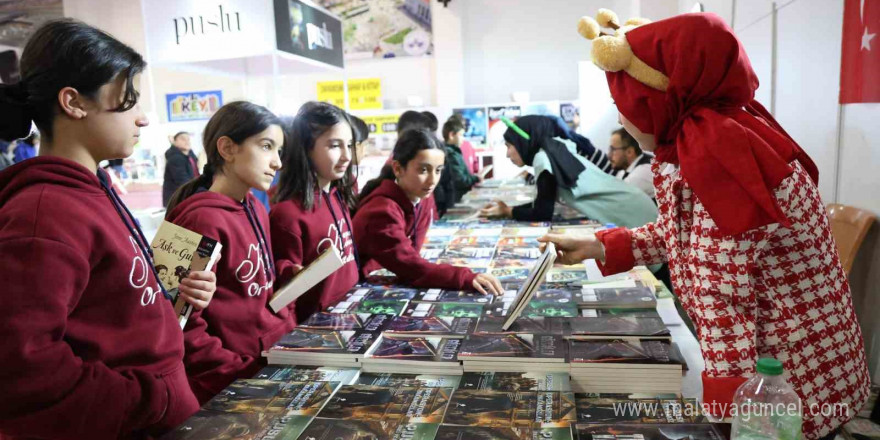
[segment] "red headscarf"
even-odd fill
[[[817,184],[818,170],[810,158],[754,98],[758,80],[738,39],[720,17],[705,12],[681,15],[635,28],[625,35],[634,55],[669,78],[668,91],[662,92],[646,86],[625,72],[607,72],[608,82],[619,111],[642,132],[653,134],[657,141],[656,157],[660,161],[679,165],[682,176],[692,189],[723,234],[732,236],[774,222],[790,227],[790,222],[775,202],[773,190],[794,171],[788,163],[797,159]]]

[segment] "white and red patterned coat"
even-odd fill
[[[631,230],[620,228],[601,232],[599,236],[607,251],[603,271],[608,274],[629,270],[632,266],[668,262],[675,291],[695,325],[705,364],[703,376],[704,402],[728,403],[738,385],[754,374],[758,357],[773,357],[783,362],[786,378],[800,395],[804,409],[804,433],[807,438],[818,438],[829,433],[855,415],[867,399],[870,386],[861,332],[853,308],[850,290],[817,188],[798,163],[792,163],[796,171],[781,183],[775,192],[776,201],[793,225],[790,229],[774,223],[736,236],[723,236],[674,166],[655,162],[652,167],[660,215],[656,222]],[[822,415],[833,412],[838,403],[837,416]]]

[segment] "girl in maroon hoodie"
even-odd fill
[[[412,286],[464,290],[475,289],[483,293],[502,294],[502,288],[498,280],[489,274],[476,274],[466,268],[428,262],[420,256],[420,250],[434,217],[435,205],[431,196],[438,182],[444,166],[445,154],[442,143],[427,129],[409,129],[401,134],[393,150],[391,164],[384,167],[379,177],[368,182],[361,194],[361,201],[354,218],[354,232],[364,276],[375,270],[383,267],[394,273],[401,282]]]
[[[356,205],[353,190],[357,182],[352,172],[353,144],[353,129],[348,115],[336,106],[320,102],[309,102],[302,106],[292,123],[282,159],[284,164],[270,216],[272,245],[279,272],[286,275],[279,278],[279,285],[286,283],[297,268],[311,263],[330,246],[336,247],[346,264],[302,296],[295,303],[296,316],[301,322],[314,313],[338,302],[350,288],[356,284],[359,277],[357,255],[352,236],[351,218],[349,212]]]
[[[28,135],[33,120],[42,134],[41,155],[10,167],[0,174],[0,276],[0,357],[3,361],[0,382],[0,437],[117,439],[156,436],[180,424],[199,408],[187,383],[183,362],[183,337],[173,309],[153,267],[150,249],[134,218],[111,187],[107,174],[96,166],[101,161],[129,156],[147,119],[138,104],[139,74],[146,65],[140,55],[114,38],[81,22],[62,20],[47,23],[30,38],[21,58],[21,82],[0,85],[0,138],[15,139]],[[194,271],[181,283],[179,292],[197,307],[204,307],[214,291],[214,274]]]
[[[271,253],[267,214],[264,207],[250,193],[252,187],[266,192],[280,166],[279,150],[285,140],[279,119],[264,107],[240,100],[224,105],[212,116],[203,133],[203,142],[208,160],[201,175],[179,188],[169,202],[167,220],[218,241],[223,246],[217,268],[217,290],[210,308],[192,314],[184,330],[186,354],[184,359],[190,384],[200,403],[204,403],[237,378],[252,377],[262,366],[261,351],[267,350],[285,333],[293,329],[294,322],[288,310],[273,313],[268,307],[276,272]]]

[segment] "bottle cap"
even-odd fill
[[[757,372],[761,374],[772,376],[777,376],[782,374],[784,370],[783,365],[781,362],[773,358],[760,358],[757,363]]]

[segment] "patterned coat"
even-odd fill
[[[861,332],[853,308],[850,290],[817,188],[798,163],[792,163],[795,172],[781,183],[775,192],[777,203],[793,224],[792,229],[773,224],[732,236],[723,236],[675,167],[655,162],[652,167],[660,212],[657,222],[630,230],[619,228],[600,233],[599,237],[606,247],[605,274],[618,273],[634,266],[668,262],[673,284],[685,310],[694,322],[706,367],[703,376],[704,402],[731,402],[733,389],[754,374],[758,357],[774,357],[784,363],[786,378],[802,398],[805,438],[818,438],[827,434],[853,417],[867,400],[870,384]]]

